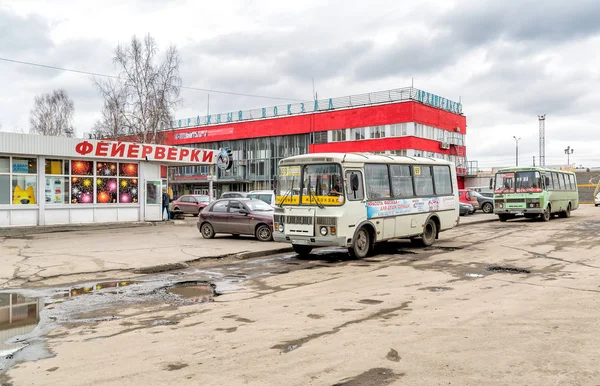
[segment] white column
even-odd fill
[[[36,200],[38,205],[38,225],[45,225],[45,203],[46,205],[45,196],[45,189],[46,185],[45,178],[45,156],[39,156],[37,160],[37,196]]]

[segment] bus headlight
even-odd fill
[[[534,203],[530,203],[529,206],[531,208],[535,207],[534,206]]]
[[[322,236],[326,236],[328,232],[327,227],[323,226],[320,229],[320,233]]]
[[[499,205],[499,208],[503,208],[503,204],[501,202]]]
[[[283,232],[284,231],[284,227],[282,223],[279,223],[278,226],[278,230],[279,232]]]

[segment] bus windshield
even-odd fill
[[[516,172],[500,173],[496,174],[495,188],[494,192],[497,194],[514,193],[519,193],[542,192],[542,188],[540,174],[538,171],[524,171],[522,172]]]
[[[312,164],[301,166],[281,166],[279,169],[279,174],[276,205],[286,204],[290,205],[341,205],[344,201],[344,197],[341,168],[339,164]]]

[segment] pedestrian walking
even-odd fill
[[[161,216],[163,221],[165,221],[164,218],[164,214],[165,210],[167,212],[167,216],[166,221],[170,220],[170,207],[169,209],[170,203],[170,198],[167,192],[166,188],[163,188],[162,199],[162,211]]]

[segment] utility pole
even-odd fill
[[[539,165],[542,167],[546,166],[545,165],[545,120],[546,114],[543,114],[538,116],[539,124]]]
[[[533,165],[535,168],[535,156],[533,156]]]
[[[518,138],[515,136],[512,137],[515,139],[516,143],[516,166],[520,165],[519,164],[518,159],[519,158],[518,143],[521,138],[520,137]]]
[[[570,154],[573,154],[574,150],[575,149],[570,148],[570,146],[566,146],[568,147],[564,150],[565,152],[566,155],[567,153],[568,160],[567,165],[570,165]]]

